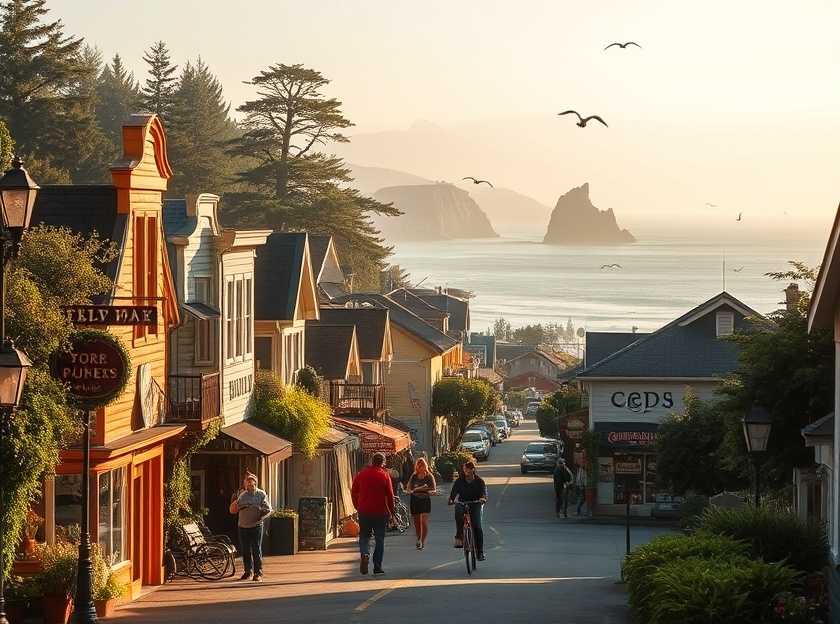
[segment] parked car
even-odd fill
[[[561,450],[557,442],[551,441],[541,441],[528,444],[521,458],[521,472],[524,474],[532,470],[536,470],[553,471],[560,456]]]
[[[486,432],[476,429],[465,431],[461,444],[461,448],[472,454],[478,461],[486,461],[489,457],[490,450],[491,446],[489,438]]]
[[[492,446],[495,446],[500,440],[498,429],[493,421],[476,421],[468,425],[468,429],[484,429],[488,435]]]
[[[651,517],[659,519],[679,519],[681,516],[681,506],[684,498],[677,496],[672,496],[668,494],[656,494],[654,502],[654,506],[651,512]]]
[[[509,424],[505,417],[497,414],[494,418],[494,422],[499,429],[500,437],[506,439],[510,437],[511,429]]]
[[[525,417],[535,417],[540,404],[540,402],[532,402],[527,405],[525,413]]]

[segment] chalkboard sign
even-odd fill
[[[301,497],[298,504],[299,522],[299,550],[326,550],[332,514],[331,502],[325,497]]]

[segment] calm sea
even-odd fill
[[[814,266],[821,261],[825,242],[776,241],[746,244],[673,240],[649,241],[618,247],[562,247],[541,245],[538,238],[524,237],[436,242],[397,243],[392,261],[410,272],[413,281],[425,287],[448,286],[466,289],[476,293],[471,305],[472,331],[484,331],[501,315],[515,326],[538,322],[566,322],[570,317],[576,326],[593,330],[628,331],[635,325],[641,332],[656,329],[723,290],[723,261],[726,257],[726,290],[759,312],[768,312],[779,308],[787,282],[777,282],[765,276],[766,272],[785,270],[787,260],[798,259]],[[601,264],[621,264],[621,269],[601,270]]]

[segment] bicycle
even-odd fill
[[[409,526],[409,512],[399,496],[394,496],[394,520],[389,528],[402,534],[406,532]]]
[[[474,534],[471,515],[469,506],[473,504],[483,504],[482,501],[477,500],[473,501],[455,501],[456,509],[460,507],[463,511],[464,522],[462,536],[463,549],[464,553],[467,571],[469,576],[476,569],[477,557],[476,547]]]

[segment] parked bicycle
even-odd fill
[[[399,496],[394,496],[394,502],[395,512],[389,530],[397,532],[401,534],[405,533],[409,527],[410,518],[409,511]]]

